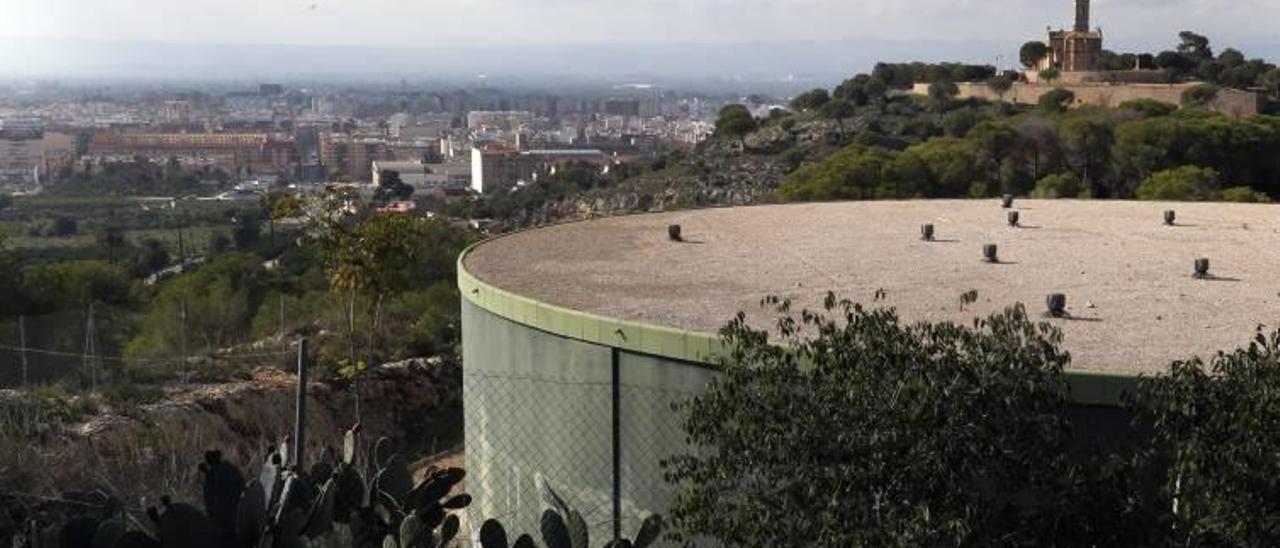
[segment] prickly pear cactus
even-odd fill
[[[482,548],[510,548],[508,541],[507,533],[501,523],[494,519],[489,519],[482,524],[479,533],[479,538]]]
[[[222,459],[221,451],[206,451],[205,461],[198,466],[203,476],[202,492],[205,511],[209,519],[223,531],[234,531],[236,526],[237,510],[245,484],[244,476],[238,468]]]
[[[187,504],[170,502],[166,496],[162,501],[162,509],[159,513],[156,528],[160,544],[166,548],[220,548],[218,544],[219,534],[215,524],[196,507]]]
[[[263,487],[259,479],[254,478],[246,485],[243,491],[242,497],[238,503],[234,530],[239,546],[249,546],[255,544],[255,541],[261,533],[267,521],[267,506]]]
[[[417,512],[411,512],[401,521],[399,529],[399,544],[400,548],[427,548],[427,541],[429,533],[425,528],[422,520]]]
[[[308,516],[304,533],[306,537],[313,538],[320,537],[333,531],[334,525],[334,509],[336,497],[337,485],[336,480],[331,478],[321,487],[319,495],[313,504]]]

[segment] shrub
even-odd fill
[[[1065,89],[1058,88],[1048,92],[1041,96],[1038,101],[1038,108],[1043,111],[1048,112],[1063,112],[1069,108],[1075,101],[1075,96],[1073,92]]]
[[[803,164],[807,156],[806,152],[802,149],[794,146],[787,149],[778,155],[778,160],[785,168],[788,174],[793,172]]]
[[[1229,353],[1219,353],[1207,364],[1199,358],[1174,363],[1167,375],[1147,378],[1140,383],[1132,401],[1139,419],[1154,435],[1153,457],[1149,462],[1161,473],[1163,502],[1171,508],[1176,503],[1174,538],[1168,545],[1199,546],[1274,546],[1280,543],[1280,459],[1280,438],[1272,434],[1280,419],[1280,339],[1280,332],[1259,333],[1248,346]]]
[[[1145,118],[1152,118],[1165,116],[1177,111],[1178,107],[1172,104],[1157,100],[1145,98],[1123,102],[1119,105],[1119,109],[1132,111],[1141,115]]]
[[[687,413],[683,428],[696,449],[667,462],[667,477],[678,485],[670,516],[680,539],[708,537],[732,546],[934,546],[1043,545],[1047,539],[1071,544],[1086,534],[1061,505],[1074,497],[1062,457],[1070,437],[1062,415],[1067,396],[1062,371],[1070,358],[1058,348],[1062,335],[1050,326],[1033,322],[1020,306],[982,320],[970,328],[949,323],[904,325],[893,310],[868,310],[828,294],[823,311],[791,315],[787,301],[765,299],[780,312],[778,345],[770,344],[770,334],[747,327],[744,313],[720,331],[727,348],[733,349],[723,364],[724,376],[712,382],[705,394],[679,407]]]
[[[1210,84],[1198,84],[1187,89],[1182,93],[1181,98],[1182,105],[1186,107],[1203,107],[1212,104],[1217,98],[1220,91],[1220,87]]]
[[[984,121],[990,118],[988,113],[972,108],[964,108],[952,112],[945,117],[943,121],[943,127],[946,134],[951,137],[962,138],[969,134],[970,130]]]
[[[1266,203],[1270,202],[1270,198],[1264,193],[1258,192],[1247,186],[1237,186],[1223,189],[1213,194],[1212,199],[1216,201],[1248,203]]]
[[[160,387],[140,384],[131,382],[119,382],[108,386],[102,393],[103,400],[112,407],[118,410],[127,410],[142,405],[154,403],[161,400],[165,394],[164,390]]]
[[[1202,200],[1209,198],[1218,186],[1219,175],[1216,170],[1194,166],[1183,166],[1177,168],[1156,172],[1142,182],[1137,191],[1140,200],[1162,200],[1179,201]]]
[[[826,89],[816,88],[809,91],[799,94],[792,99],[789,105],[793,110],[800,111],[809,111],[818,109],[832,99]]]
[[[1079,196],[1083,188],[1080,179],[1072,173],[1065,172],[1048,175],[1037,182],[1035,188],[1032,192],[1033,197],[1042,199],[1075,198]]]

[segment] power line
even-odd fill
[[[6,345],[0,345],[0,350],[32,353],[60,357],[85,358],[85,353],[70,352],[30,347],[25,347]],[[294,351],[280,351],[276,352],[251,353],[243,354],[213,354],[208,357],[217,360],[227,360],[257,358],[278,357],[282,356],[293,355]],[[94,356],[94,359],[101,361],[126,362],[183,362],[185,358],[175,357],[126,358],[117,356]]]

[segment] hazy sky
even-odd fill
[[[0,38],[33,37],[211,43],[244,43],[419,46],[497,44],[627,42],[725,42],[860,39],[1020,40],[1039,36],[1046,25],[1068,25],[1072,11],[1069,0],[417,0],[0,0]],[[1095,26],[1102,26],[1114,47],[1167,47],[1177,29],[1195,29],[1226,43],[1269,44],[1280,42],[1274,22],[1280,20],[1280,3],[1275,0],[1094,0]]]

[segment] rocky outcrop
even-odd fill
[[[545,203],[536,208],[517,212],[497,227],[497,231],[508,231],[536,226],[616,215],[704,207],[741,206],[767,201],[786,175],[784,169],[770,156],[727,154],[703,154],[683,161],[673,168],[640,176],[610,188],[596,189]]]

